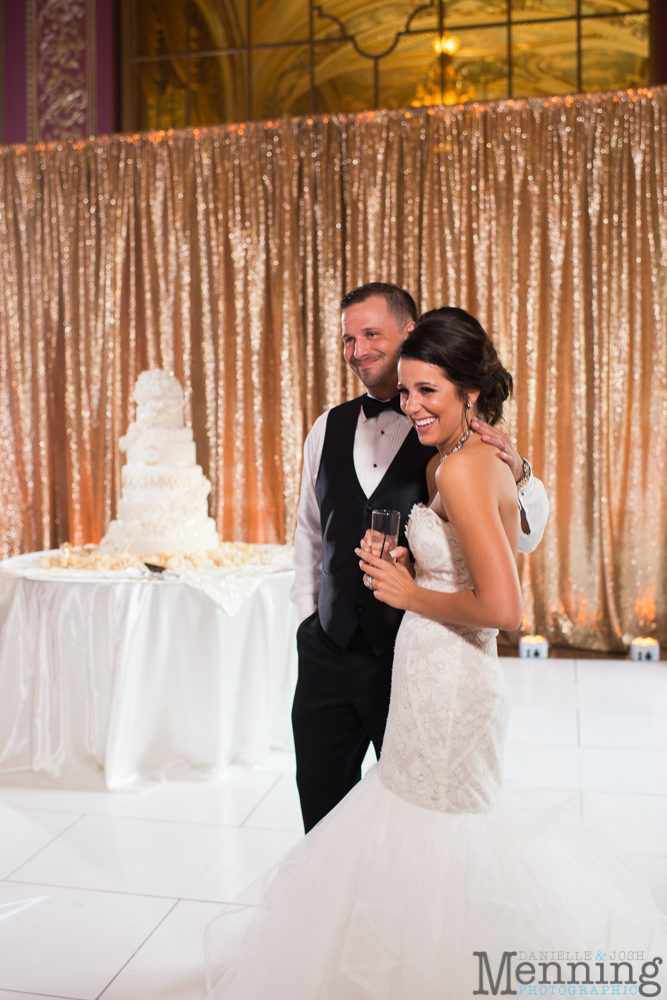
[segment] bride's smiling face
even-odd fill
[[[479,390],[471,390],[465,394],[474,407],[466,410],[466,398],[462,399],[457,389],[439,366],[412,359],[401,359],[398,366],[399,386],[402,408],[416,429],[422,444],[437,447],[444,452],[454,445],[467,430],[466,412],[471,418],[475,412],[474,405],[479,394]]]

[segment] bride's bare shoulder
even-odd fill
[[[450,455],[442,462],[437,472],[437,483],[439,491],[445,496],[449,492],[464,490],[479,495],[480,491],[488,494],[515,490],[512,474],[506,463],[501,460],[498,451],[483,442],[477,435],[473,435],[458,452]]]

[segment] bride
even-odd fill
[[[425,445],[436,445],[440,453],[430,506],[413,508],[407,532],[415,568],[406,549],[394,549],[391,562],[372,555],[366,539],[358,550],[360,566],[377,599],[406,612],[396,641],[389,716],[380,761],[352,791],[234,907],[257,904],[238,956],[208,996],[221,1000],[459,1000],[478,994],[592,994],[657,996],[661,991],[667,947],[666,922],[618,849],[553,810],[538,809],[518,796],[502,793],[502,759],[509,714],[507,687],[496,654],[496,629],[515,629],[521,621],[521,596],[515,561],[519,527],[516,488],[509,468],[468,429],[472,415],[496,424],[513,385],[482,325],[462,309],[444,308],[425,314],[400,349],[399,374],[402,405]],[[214,922],[223,936],[226,911]]]

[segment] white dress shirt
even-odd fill
[[[294,545],[295,580],[290,592],[290,598],[296,605],[300,622],[316,610],[321,577],[322,545],[320,514],[315,488],[324,442],[328,417],[328,410],[316,420],[305,441],[302,480]],[[353,454],[354,465],[358,480],[366,497],[370,497],[385,475],[412,427],[406,416],[393,410],[386,410],[368,419],[361,407],[355,434]],[[549,502],[542,482],[533,476],[519,495],[531,530],[529,536],[520,531],[518,550],[525,553],[533,551],[541,541],[549,512]]]

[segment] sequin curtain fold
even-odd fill
[[[184,385],[200,461],[213,483],[211,509],[223,538],[289,542],[293,534],[304,436],[319,412],[360,391],[341,360],[338,301],[345,290],[369,280],[396,280],[412,290],[422,310],[446,303],[470,309],[487,327],[515,378],[515,397],[508,416],[521,451],[531,458],[549,493],[553,511],[544,541],[534,555],[520,559],[528,628],[539,628],[553,640],[585,648],[620,649],[623,635],[649,632],[667,642],[666,573],[667,311],[667,90],[319,117],[0,149],[0,552],[4,554],[98,540],[114,514],[120,487],[119,441],[134,413],[130,394],[137,375],[150,365],[172,369]]]

